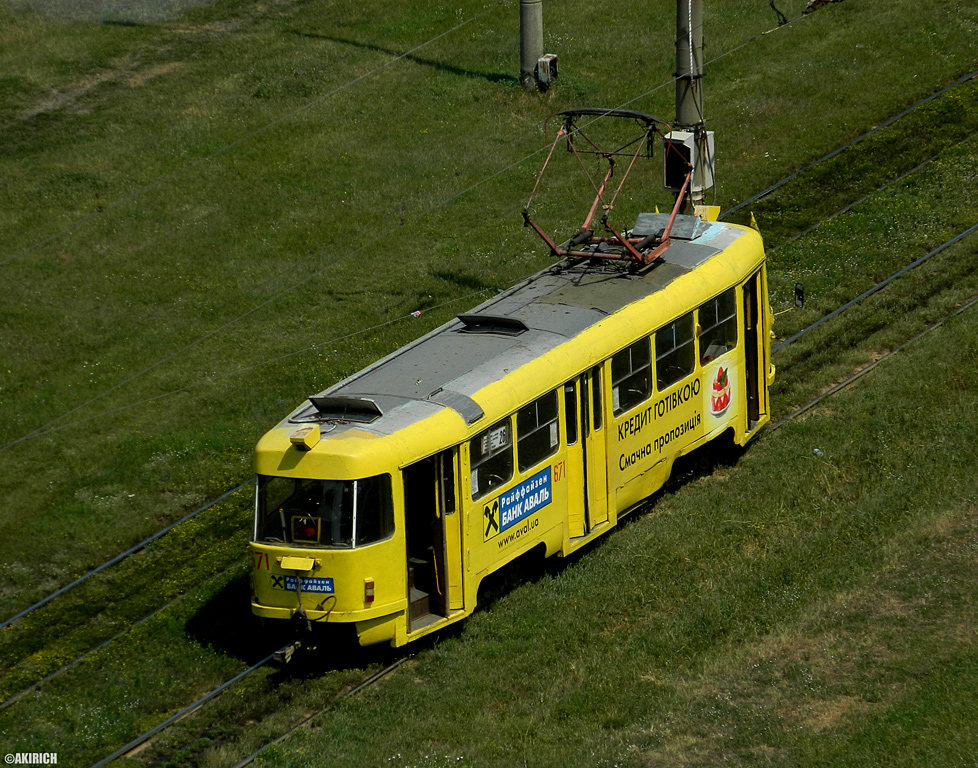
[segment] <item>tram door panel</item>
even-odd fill
[[[761,272],[756,272],[743,286],[743,305],[745,336],[745,353],[748,427],[751,430],[767,408],[762,380],[761,350],[764,349],[763,326],[760,315]]]
[[[568,492],[567,497],[568,533],[570,538],[583,536],[588,531],[587,514],[587,491],[583,444],[580,427],[580,401],[578,393],[578,383],[576,379],[566,383],[564,387],[565,422],[565,435],[567,447],[567,463],[566,472]]]
[[[597,366],[581,376],[582,424],[584,451],[584,463],[587,480],[587,504],[589,523],[589,529],[608,521],[607,464],[607,454],[606,433],[603,422],[602,395],[603,391],[601,366]]]
[[[455,450],[448,450],[403,469],[408,583],[411,627],[423,626],[427,616],[443,616],[462,607],[461,525],[458,511]]]
[[[463,608],[462,571],[462,535],[457,492],[457,451],[449,450],[439,455],[438,477],[439,493],[439,508],[442,524],[445,565],[444,571],[447,577],[446,592],[449,612]]]
[[[569,499],[568,506],[570,537],[585,535],[594,527],[608,520],[606,446],[601,399],[602,388],[601,367],[597,367],[565,384],[565,406],[567,421]]]

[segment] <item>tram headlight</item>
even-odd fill
[[[364,579],[364,603],[368,605],[372,604],[374,601],[374,580],[370,578]]]

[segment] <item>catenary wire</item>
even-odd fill
[[[19,618],[44,605],[60,595],[81,583],[94,574],[120,561],[129,555],[143,548],[149,543],[163,535],[178,524],[196,515],[244,487],[247,482],[233,489],[223,496],[187,516],[177,523],[161,531],[80,578],[36,604],[23,611],[0,625],[0,629],[4,628]],[[959,240],[973,232],[978,226],[975,225],[944,244],[933,250],[910,265],[900,270],[868,291],[844,305],[797,334],[776,346],[773,351],[777,351],[796,340],[827,320],[876,292],[880,290],[897,277],[914,268]],[[315,345],[306,349],[292,352],[274,359],[280,360],[345,339],[350,337],[386,326],[405,318],[400,318],[393,321]],[[236,375],[256,368],[271,361],[264,362],[226,375],[227,376]],[[187,387],[151,399],[156,399],[187,390],[193,387]],[[143,402],[116,409],[113,412],[138,405]],[[73,424],[64,425],[55,429],[60,429],[82,422],[74,422]],[[83,421],[98,417],[104,414],[100,414]],[[438,306],[444,306],[453,302],[451,301]],[[462,300],[466,296],[452,301]]]
[[[261,305],[251,309],[248,313],[232,320],[201,338],[181,349],[176,351],[166,358],[135,374],[67,412],[60,415],[45,425],[15,440],[0,446],[0,452],[20,442],[55,431],[126,410],[146,403],[201,386],[203,382],[167,392],[154,397],[106,411],[84,419],[57,426],[57,422],[69,415],[89,405],[110,393],[170,360],[190,348],[196,345],[225,329],[243,317],[255,312],[290,291],[294,290],[294,286],[290,286]],[[527,159],[546,150],[542,148],[534,153],[518,160],[502,169],[492,176],[477,182],[451,198],[443,202],[437,207],[421,213],[410,222],[413,223],[437,208],[447,205],[456,198],[466,194],[499,175],[506,172]],[[827,219],[840,215],[859,203],[866,200],[872,195],[902,180],[934,159],[935,155],[899,177],[887,183],[831,215]],[[312,350],[324,345],[349,338],[345,336],[315,345],[311,347],[284,355],[234,372],[226,375],[221,378],[250,371],[263,365]],[[352,253],[346,255],[340,260],[346,260],[365,248],[370,247],[390,234],[390,232],[385,232],[369,243]],[[393,321],[369,328],[357,333],[364,333],[406,318],[406,316]],[[796,240],[802,235],[816,228],[817,224],[803,232],[792,237],[788,242]],[[928,98],[919,102],[916,106],[921,106],[932,99]],[[835,153],[831,153],[822,158],[823,161],[833,157]],[[308,280],[325,270],[320,270],[304,280]],[[769,254],[786,244],[782,243],[775,248],[770,250]],[[972,138],[974,134],[957,143],[958,145]],[[970,78],[961,78],[957,84],[965,82]],[[656,88],[666,87],[669,83],[665,83]],[[332,262],[330,266],[335,266],[337,262]],[[867,136],[877,129],[863,135]],[[636,99],[641,98],[648,94],[644,94]],[[625,106],[633,102],[626,102]],[[945,92],[946,88],[938,93]],[[792,174],[791,178],[798,174]]]
[[[85,580],[99,571],[111,565],[145,546],[148,543],[163,535],[175,526],[176,524],[156,534],[145,541],[137,545],[133,548],[102,565],[97,569],[89,573],[72,583],[54,593],[35,605],[30,607],[24,611],[8,620],[4,623],[0,625],[0,629],[8,625],[22,616],[40,607],[69,589]],[[81,420],[42,431],[37,431],[28,435],[6,444],[0,447],[0,451],[4,450],[13,445],[40,434],[45,434],[82,423],[107,415],[131,408],[143,404],[175,394],[189,390],[201,385],[206,382],[201,382],[201,383],[162,394],[156,397],[147,399],[139,402],[139,403],[130,404],[125,406],[95,415],[86,419]],[[404,319],[409,316],[406,316],[371,328],[362,330],[349,335],[321,343],[302,350],[292,352],[287,354],[262,363],[257,364],[228,374],[220,378],[226,378],[230,376],[237,375],[244,372],[252,370],[266,364],[300,354],[345,339],[362,333],[366,333],[372,330],[389,325]],[[516,165],[533,156],[544,150],[544,148],[524,158],[509,165],[492,176],[477,183],[445,202],[441,205],[446,205],[450,200],[462,195],[493,178],[509,170]],[[666,83],[664,83],[629,101],[624,103],[620,108],[627,106],[659,89],[666,87],[676,81],[673,80]],[[754,40],[759,39],[765,32],[738,46],[723,54],[712,59],[710,63],[731,54],[740,49]],[[211,506],[226,497],[226,496],[236,492],[246,485],[249,481],[246,482],[233,489],[219,499],[211,503]],[[182,522],[200,512],[204,511],[204,507],[195,512],[178,522]],[[796,336],[775,348],[778,349],[796,338]],[[460,299],[453,300],[438,306],[443,306],[466,297],[460,297]],[[958,84],[965,82],[968,78],[963,78],[955,83]],[[420,213],[416,218],[420,218],[429,212]],[[926,99],[917,105],[918,106],[930,100],[931,99]],[[959,239],[968,233],[964,233],[956,238]],[[855,300],[846,305],[846,307],[851,306],[851,304],[855,302]],[[912,267],[912,264],[911,267],[905,268],[901,273]],[[942,93],[948,89],[944,88],[940,93]],[[823,321],[828,318],[823,318],[819,323]],[[345,258],[349,258],[349,256],[354,254],[350,254]],[[836,313],[843,310],[836,310]],[[381,238],[386,236],[386,232]],[[830,155],[823,159],[827,159]],[[252,312],[257,310],[253,309]],[[929,255],[934,255],[933,253]]]
[[[968,234],[975,229],[978,225],[976,225],[976,227],[973,227],[965,233],[962,233],[962,235],[960,235],[955,239],[959,239],[967,234]],[[282,356],[284,357],[288,357],[295,354],[300,354],[301,352],[308,351],[306,350],[300,350],[302,351],[290,353],[289,355]],[[907,342],[896,350],[894,350],[894,353],[906,346],[906,344],[908,344],[911,342]],[[784,342],[785,343],[781,345],[780,344],[778,348],[788,343],[798,337],[793,337],[791,340]],[[904,271],[907,269],[909,269],[917,265],[917,263],[911,265],[903,270]],[[941,324],[939,323],[935,324],[935,325],[928,329],[928,331],[933,329],[934,328]],[[314,349],[318,347],[323,345],[315,345],[314,347],[308,348],[310,349]],[[924,258],[929,258],[932,254],[933,256],[936,251],[935,252],[931,252],[927,257]],[[967,306],[969,306],[974,303],[974,300],[970,301]],[[860,373],[860,375],[865,372],[868,368],[867,369],[863,369]],[[876,292],[875,291],[871,291],[866,294],[864,294],[864,296],[867,295],[872,292]],[[962,307],[959,311],[958,309],[959,313],[961,310],[962,312],[965,307]],[[326,344],[331,343],[333,342],[325,342],[322,344]],[[839,308],[841,309],[836,312],[840,311],[846,307],[842,307],[844,308]],[[878,291],[878,289],[883,286],[878,286],[877,289]],[[777,426],[781,425],[779,421],[778,425],[774,425]],[[948,243],[944,246],[950,245],[950,243]],[[919,336],[915,337],[914,338],[914,339],[919,338]],[[239,486],[239,488],[234,490],[239,490],[241,486]],[[258,366],[252,366],[252,368],[256,367]],[[243,369],[246,370],[250,370],[250,368],[248,369]],[[383,325],[388,325],[389,323],[385,324]],[[873,363],[874,366],[877,363]],[[374,326],[377,327],[382,327],[380,326]],[[390,321],[393,322],[397,322],[395,321]],[[823,322],[825,318],[823,318]],[[924,334],[920,334],[921,336]],[[943,321],[944,320],[940,321],[943,322]],[[848,306],[850,305],[845,305]],[[403,318],[398,318],[401,319]],[[927,332],[926,330],[925,333]],[[279,359],[281,358],[276,358]],[[868,366],[871,367],[873,366]],[[773,426],[772,429],[774,428]]]
[[[53,426],[66,417],[86,407],[143,376],[251,315],[270,305],[283,296],[292,292],[319,275],[328,268],[333,267],[381,241],[400,228],[399,226],[391,228],[359,248],[300,280],[287,287],[270,298],[212,330],[162,359],[122,380],[86,401],[75,406],[68,411],[59,415],[45,424],[18,438],[0,446],[0,453],[22,442],[51,432]],[[473,184],[464,190],[438,203],[419,214],[406,223],[415,223],[430,214],[445,207],[455,200],[540,154],[545,149],[541,148],[511,163],[495,173]],[[215,156],[297,113],[332,94],[327,94],[289,114],[216,152],[211,157]],[[676,82],[676,77],[618,105],[617,109],[622,109]],[[756,36],[705,63],[710,64],[732,54],[774,30],[767,31]],[[310,259],[320,256],[329,248],[329,245],[312,254]],[[431,42],[431,40],[398,57],[403,58]],[[117,408],[102,413],[107,414],[117,412]],[[175,174],[179,174],[191,166],[186,166]],[[348,86],[348,84],[334,90],[334,93]],[[593,122],[604,118],[597,117]],[[449,34],[451,30],[438,37]],[[209,158],[203,158],[200,163]],[[155,183],[162,183],[164,179]]]
[[[181,175],[228,152],[238,146],[347,89],[463,27],[479,19],[512,0],[498,0],[495,4],[478,14],[435,36],[404,53],[398,55],[366,73],[344,83],[330,91],[258,128],[202,158],[187,164],[168,174],[140,188],[112,203],[104,205],[101,210],[74,222],[61,230],[10,256],[0,262],[1,267],[28,254],[108,212],[125,204],[136,198]]]

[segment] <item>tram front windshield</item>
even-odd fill
[[[380,475],[370,478],[352,481],[301,479],[259,476],[257,486],[256,541],[324,548],[352,548],[384,539],[393,534],[393,512],[390,475]]]

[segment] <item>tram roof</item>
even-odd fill
[[[484,413],[473,396],[488,384],[547,353],[626,306],[666,288],[672,282],[707,262],[744,234],[744,229],[688,216],[678,216],[672,232],[673,245],[651,266],[636,273],[623,272],[621,262],[571,263],[565,261],[549,268],[322,392],[291,417],[292,423],[322,420],[335,411],[338,422],[351,422],[349,426],[377,434],[391,434],[446,407],[456,411],[469,425],[480,421]],[[640,214],[632,236],[642,236],[664,228],[667,214]]]

